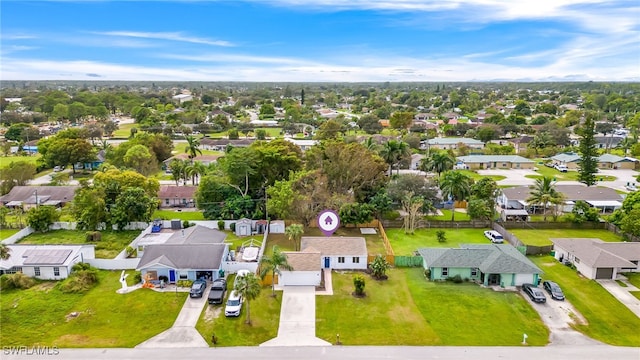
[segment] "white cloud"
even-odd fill
[[[222,40],[213,40],[205,38],[196,37],[184,35],[182,32],[150,32],[128,31],[108,31],[106,32],[92,32],[93,34],[118,37],[140,38],[145,39],[151,39],[162,40],[200,44],[225,47],[234,46],[232,43]]]

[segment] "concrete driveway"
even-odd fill
[[[616,180],[612,181],[605,181],[596,183],[599,186],[603,186],[618,190],[629,192],[625,187],[629,183],[634,183],[638,184],[638,181],[636,179],[640,173],[633,170],[624,169],[612,170],[601,170],[595,175],[607,175],[616,177]]]
[[[606,290],[610,293],[624,305],[631,310],[634,314],[640,318],[640,300],[631,294],[630,295],[630,291],[640,291],[640,290],[627,281],[622,280],[628,287],[623,287],[613,280],[597,280],[598,283]]]
[[[316,323],[315,312],[315,286],[285,286],[283,292],[283,296],[281,308],[280,320],[277,337],[259,345],[262,346],[330,346],[330,343],[320,339],[315,336],[315,327]]]
[[[136,346],[136,348],[171,348],[186,347],[190,348],[197,347],[209,347],[209,345],[195,328],[197,322],[203,309],[207,302],[208,286],[202,298],[187,298],[180,312],[171,328]],[[148,305],[153,307],[153,304]]]
[[[588,337],[573,329],[570,325],[574,323],[572,316],[582,323],[587,322],[582,316],[567,300],[561,301],[554,300],[545,292],[547,298],[547,302],[543,304],[533,302],[526,293],[520,290],[522,295],[539,314],[545,325],[549,328],[550,334],[549,340],[551,345],[592,345],[601,343]]]
[[[487,169],[485,170],[477,170],[478,174],[483,175],[494,175],[505,176],[506,178],[496,182],[500,186],[508,185],[513,186],[528,186],[534,184],[535,180],[530,178],[526,178],[525,175],[540,175],[533,170],[521,169],[511,169],[507,170],[497,169]]]

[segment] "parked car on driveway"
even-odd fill
[[[191,288],[190,293],[190,297],[193,298],[201,298],[203,295],[207,285],[205,280],[198,279],[193,282]]]
[[[213,281],[208,297],[208,304],[223,304],[224,297],[226,292],[227,284],[225,279],[217,279]]]
[[[532,301],[540,303],[546,303],[546,298],[542,290],[541,290],[534,285],[532,284],[523,284],[522,287],[523,291],[529,296]]]
[[[237,317],[240,315],[243,301],[242,296],[236,291],[232,291],[227,300],[225,311],[225,317]]]
[[[498,232],[494,230],[486,230],[488,231],[484,231],[484,236],[490,240],[491,240],[492,243],[503,243],[504,241],[504,239],[502,235]]]
[[[559,300],[563,300],[566,298],[565,297],[561,289],[558,284],[552,281],[544,281],[543,284],[543,288],[550,294],[552,299]]]
[[[555,165],[555,169],[561,172],[568,172],[568,169],[566,165],[562,165],[558,164],[560,165]]]

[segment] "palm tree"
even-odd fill
[[[304,231],[303,225],[299,224],[291,224],[293,225],[289,225],[285,230],[285,233],[290,241],[294,242],[294,245],[295,251],[299,251],[300,244],[299,243],[301,238]]]
[[[368,149],[368,150],[373,151],[377,151],[378,147],[378,144],[373,137],[370,136],[363,141],[362,145]]]
[[[546,221],[547,217],[547,208],[549,204],[558,205],[562,200],[562,194],[558,193],[555,187],[555,183],[552,177],[544,177],[536,179],[535,184],[531,187],[530,196],[526,200],[527,203],[533,205],[543,205],[543,220]]]
[[[185,161],[178,159],[173,159],[169,164],[169,168],[171,171],[172,179],[176,182],[176,186],[180,185],[179,184],[180,179],[182,179],[184,173],[187,166],[187,164]],[[185,181],[186,183],[186,178]]]
[[[192,184],[195,185],[199,184],[199,180],[202,176],[206,174],[208,169],[206,165],[199,161],[195,161],[191,166],[191,168]]]
[[[259,278],[253,273],[249,273],[249,274],[239,277],[234,287],[234,291],[236,291],[246,301],[247,311],[246,323],[250,325],[251,324],[250,313],[250,301],[255,299],[259,296],[261,289]]]
[[[472,179],[468,176],[459,171],[446,171],[440,180],[439,185],[444,198],[451,198],[454,202],[454,206],[456,201],[461,201],[467,198],[471,192],[471,185]],[[452,216],[451,221],[454,222],[455,208],[452,208]]]
[[[187,153],[189,158],[193,163],[193,159],[199,154],[202,155],[202,151],[199,148],[200,144],[200,140],[191,135],[186,138],[187,142],[187,146],[185,148],[185,153]]]
[[[391,140],[386,142],[383,147],[380,151],[380,155],[389,166],[389,176],[393,175],[392,174],[392,170],[393,166],[397,164],[401,161],[403,157],[410,154],[410,150],[409,146],[406,142],[395,140]],[[399,167],[398,172],[399,174]]]
[[[7,260],[10,258],[11,254],[10,255],[11,249],[7,247],[4,243],[0,243],[0,259],[3,260]]]
[[[260,265],[260,276],[263,280],[267,274],[271,273],[272,277],[272,296],[276,297],[275,296],[275,275],[281,276],[281,269],[289,271],[293,270],[293,268],[288,262],[287,256],[280,250],[278,246],[274,246],[273,251],[271,256],[265,255],[262,257]]]
[[[455,159],[446,151],[438,151],[432,153],[429,157],[422,160],[420,166],[420,170],[427,172],[435,172],[438,174],[438,178],[440,178],[441,173],[452,169],[455,163]]]

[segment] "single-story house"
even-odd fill
[[[148,233],[136,242],[138,257],[143,257],[148,247],[156,245],[161,245],[170,244],[174,245],[187,244],[218,244],[223,243],[226,238],[227,234],[221,231],[200,225],[196,225],[185,229],[171,230],[173,229],[163,229],[157,233]]]
[[[303,151],[305,151],[318,144],[319,142],[318,140],[314,140],[296,139],[288,137],[285,137],[284,139],[296,145]]]
[[[630,157],[623,157],[611,154],[603,154],[597,157],[597,167],[600,169],[634,169],[638,160]],[[581,158],[580,154],[574,153],[561,153],[550,158],[555,163],[562,165],[566,165],[568,169],[578,170],[580,164]]]
[[[252,139],[219,139],[203,138],[200,143],[200,147],[205,150],[226,151],[227,146],[238,147],[248,147],[256,140]]]
[[[509,143],[514,147],[516,155],[528,149],[528,145],[533,139],[533,137],[524,135],[524,136],[519,137],[508,140]]]
[[[158,197],[160,201],[160,208],[185,207],[195,207],[195,193],[198,187],[196,186],[185,186],[165,185],[161,185],[158,193]]]
[[[186,243],[168,243],[166,244],[146,246],[144,253],[138,265],[136,270],[140,271],[143,279],[148,275],[151,280],[159,280],[164,276],[169,283],[173,283],[179,280],[195,280],[201,278],[212,280],[217,279],[220,275],[222,262],[226,257],[229,252],[229,245],[224,243],[194,244]]]
[[[96,170],[105,162],[106,158],[106,151],[104,150],[100,150],[96,155],[96,157],[94,161],[81,164],[83,169],[88,170]],[[79,168],[81,166],[76,165],[76,168]]]
[[[528,159],[517,155],[470,155],[466,156],[460,156],[455,159],[467,166],[470,170],[483,169],[532,169],[534,166],[534,161]]]
[[[321,257],[318,264],[319,268],[339,269],[358,270],[356,269],[364,270],[368,268],[367,259],[368,256],[365,238],[361,237],[301,237],[301,249],[304,251],[310,248],[320,252]]]
[[[86,260],[95,258],[95,245],[6,245],[10,251],[10,255],[9,259],[5,260],[0,259],[0,275],[20,272],[28,276],[44,280],[59,280],[67,278],[75,264]]]
[[[421,143],[421,148],[426,149],[457,149],[460,143],[472,149],[480,149],[484,148],[484,142],[475,139],[469,138],[459,138],[437,138],[429,139],[422,144]]]
[[[562,209],[563,212],[571,212],[575,203],[580,200],[584,201],[591,206],[598,209],[601,213],[609,213],[621,207],[623,199],[616,191],[610,188],[602,187],[589,187],[582,185],[555,185],[555,190],[565,195],[565,204]],[[505,188],[501,189],[501,193],[497,198],[497,204],[503,209],[518,209],[531,210],[531,207],[526,201],[530,196],[531,189],[526,186],[517,186],[519,187]]]
[[[282,270],[278,278],[278,284],[282,286],[301,285],[307,285],[320,286],[322,278],[320,263],[321,263],[321,255],[320,251],[309,247],[303,251],[297,252],[283,252],[287,259],[288,264],[292,267],[292,271]]]
[[[37,205],[48,205],[61,208],[74,199],[76,189],[80,186],[14,186],[8,194],[0,196],[0,204],[10,208],[22,207],[26,211]]]
[[[429,271],[429,280],[442,280],[459,275],[463,279],[468,279],[482,284],[486,286],[520,286],[525,283],[537,284],[540,278],[541,270],[514,247],[507,244],[461,244],[459,248],[424,248],[417,250],[423,258],[423,267]]]
[[[191,101],[193,100],[193,96],[189,94],[179,94],[172,97],[173,100],[176,101],[181,104],[185,102]]]
[[[200,162],[206,166],[210,165],[212,163],[216,162],[218,158],[223,155],[197,155],[193,160],[193,162]],[[165,169],[169,169],[169,166],[172,160],[176,159],[181,160],[190,161],[189,155],[185,153],[181,153],[171,157],[163,161],[164,167]]]
[[[419,167],[422,161],[426,156],[422,154],[413,154],[412,153],[410,162],[411,161],[409,169],[414,170],[418,170]]]
[[[640,261],[640,243],[634,242],[605,242],[599,239],[589,238],[550,238],[554,245],[555,254],[555,258],[561,262],[571,262],[581,274],[590,279],[615,279],[618,273],[625,272],[636,272],[640,271],[639,263]]]

